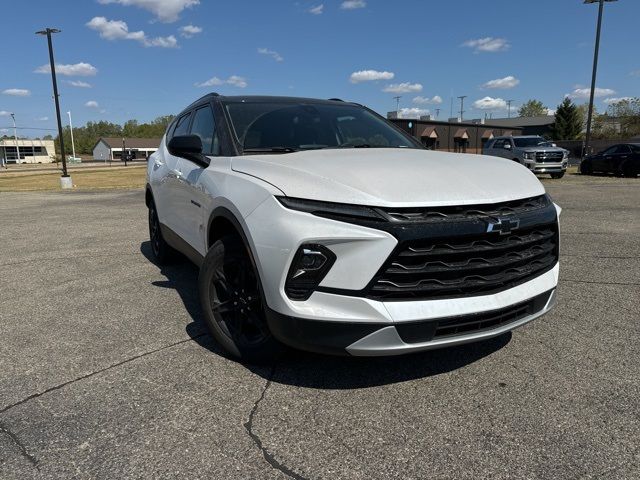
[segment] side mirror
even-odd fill
[[[510,143],[505,143],[503,148],[509,150],[512,148]]]
[[[169,142],[167,147],[170,154],[190,160],[206,168],[210,163],[208,158],[204,155],[202,153],[203,148],[201,138],[196,135],[185,135],[181,136],[174,136]]]

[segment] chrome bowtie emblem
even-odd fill
[[[518,228],[520,223],[519,219],[515,218],[506,217],[502,217],[495,220],[488,220],[487,233],[493,232],[497,232],[501,235],[505,235],[510,233],[514,230]]]

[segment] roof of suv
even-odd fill
[[[257,103],[260,102],[295,103],[337,104],[335,103],[346,104],[356,104],[352,102],[346,102],[340,99],[335,98],[329,99],[322,99],[301,97],[279,96],[242,95],[224,96],[214,92],[211,92],[201,97],[192,103],[192,105],[199,103],[207,99],[216,101]]]

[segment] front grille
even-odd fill
[[[564,154],[561,152],[536,152],[536,161],[541,162],[559,162],[563,160]]]
[[[378,299],[426,299],[485,293],[509,288],[533,278],[552,268],[558,262],[558,234],[556,224],[545,225],[519,229],[507,235],[499,235],[494,232],[440,239],[409,240],[401,243],[392,254],[374,280],[369,291],[369,296]]]
[[[512,323],[541,311],[546,305],[552,292],[546,292],[527,301],[501,309],[441,319],[436,321],[428,321],[414,322],[396,325],[396,330],[405,343],[420,343],[448,337],[472,334],[495,329]]]

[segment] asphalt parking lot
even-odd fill
[[[512,333],[487,342],[403,357],[375,359],[334,358],[296,352],[272,366],[249,368],[223,357],[204,330],[197,298],[196,269],[185,262],[161,269],[150,261],[142,191],[83,193],[3,193],[0,197],[0,479],[249,478],[361,479],[382,478],[640,478],[640,179],[569,176],[544,183],[562,210],[561,277],[558,306],[550,314]]]

